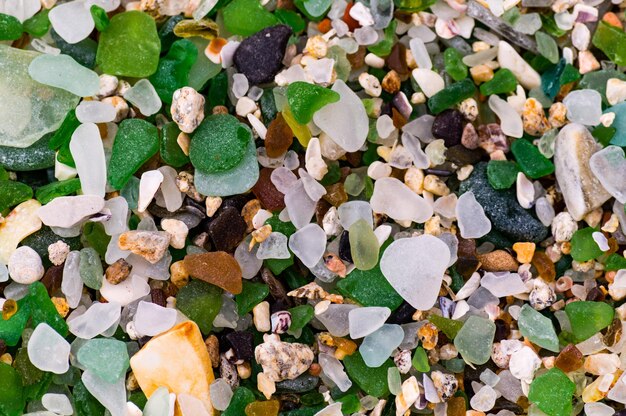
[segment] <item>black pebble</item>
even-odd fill
[[[253,335],[251,332],[243,331],[234,331],[225,336],[232,348],[236,358],[247,361],[251,361],[254,357],[254,348]]]
[[[234,63],[238,71],[246,76],[251,85],[261,84],[273,81],[274,77],[281,69],[287,43],[292,33],[291,27],[284,25],[276,25],[262,30],[243,41],[237,49],[234,55]]]
[[[211,239],[216,250],[230,252],[240,243],[244,236],[246,231],[246,223],[235,207],[230,206],[222,210],[218,216],[212,220],[208,226],[208,232]]]
[[[431,131],[434,137],[438,139],[443,139],[445,142],[446,148],[460,144],[465,122],[464,118],[461,112],[457,110],[448,109],[436,116],[433,123]]]
[[[340,259],[348,262],[353,263],[351,252],[351,248],[349,240],[349,235],[348,231],[343,231],[343,232],[340,238],[339,247],[339,255]]]

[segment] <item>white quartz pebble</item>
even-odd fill
[[[106,161],[103,144],[98,127],[91,122],[79,125],[73,134],[69,145],[71,153],[74,160],[81,184],[82,193],[86,195],[95,195],[104,198],[106,189],[107,175]]]
[[[464,238],[479,238],[485,235],[491,231],[491,223],[485,214],[483,208],[476,200],[474,195],[471,191],[465,193],[458,198],[455,211],[461,235]]]
[[[579,123],[588,126],[595,126],[600,123],[600,118],[602,115],[602,98],[599,92],[590,89],[574,90],[566,95],[563,102],[567,108],[567,116],[568,120],[574,123]]]
[[[301,228],[308,224],[315,212],[316,202],[311,199],[307,193],[302,180],[298,180],[294,186],[285,194],[284,200],[289,217],[291,221],[296,228]]]
[[[320,353],[318,356],[318,361],[325,375],[333,381],[342,392],[346,391],[352,386],[352,382],[347,375],[341,362],[333,356],[325,353]]]
[[[419,310],[428,310],[433,306],[438,296],[442,280],[450,259],[450,252],[447,245],[439,239],[431,235],[422,235],[417,237],[405,238],[394,241],[384,252],[380,262],[380,267],[384,276],[394,288],[410,305]]]
[[[481,278],[481,286],[485,288],[498,298],[507,296],[516,295],[527,292],[529,292],[518,273],[501,272],[497,273],[488,272]]]
[[[58,5],[51,10],[49,14],[50,23],[57,34],[67,42],[71,44],[75,44],[88,37],[95,27],[95,24],[90,12],[89,8],[85,6],[84,1],[79,0],[75,0],[70,2]]]
[[[165,203],[165,207],[169,212],[173,212],[179,209],[183,203],[183,195],[176,184],[177,172],[172,166],[161,166],[158,170],[163,176],[163,180],[160,186],[161,194]]]
[[[410,40],[409,44],[411,52],[417,64],[418,68],[427,69],[432,69],[432,62],[425,45],[424,41],[421,38],[417,37]]]
[[[339,206],[337,211],[339,216],[340,224],[344,229],[348,230],[352,224],[361,219],[365,220],[373,228],[373,214],[371,205],[366,201],[355,201],[346,202]]]
[[[88,216],[98,213],[104,206],[104,201],[103,197],[92,195],[76,195],[78,196],[57,197],[47,204],[39,208],[37,214],[44,224],[53,227],[69,228],[79,223]]]
[[[82,295],[83,283],[80,273],[79,267],[80,263],[80,252],[75,250],[69,253],[65,261],[63,271],[63,277],[61,285],[61,291],[65,295],[69,308],[76,308],[80,301]]]
[[[134,318],[135,330],[140,334],[146,336],[155,336],[168,330],[175,325],[177,317],[177,313],[175,309],[163,307],[152,302],[140,301],[137,308]]]
[[[58,374],[63,374],[69,370],[69,364],[70,344],[52,328],[47,323],[39,323],[30,337],[27,348],[28,356],[32,364],[37,368],[43,371]]]
[[[237,247],[234,254],[234,257],[237,261],[242,271],[242,275],[244,279],[250,279],[257,275],[263,264],[263,260],[258,258],[256,254],[258,250],[258,246],[255,245],[252,250],[249,250],[249,238],[243,240]]]
[[[106,200],[104,208],[110,210],[111,216],[108,221],[103,222],[103,224],[106,234],[111,236],[123,233],[123,232],[128,231],[128,220],[130,211],[126,200],[123,196],[119,196]]]
[[[162,103],[154,87],[148,79],[141,79],[128,90],[124,93],[123,97],[137,107],[143,115],[148,116],[155,114],[160,110]]]
[[[340,94],[340,98],[339,102],[328,104],[314,114],[313,120],[318,127],[332,138],[332,140],[348,152],[354,152],[360,149],[365,142],[369,129],[369,121],[363,104],[360,98],[341,80],[337,80],[333,85],[332,90]],[[345,122],[350,119],[349,123]]]
[[[388,216],[397,221],[413,221],[419,223],[423,223],[431,217],[433,213],[433,207],[421,197],[415,193],[407,186],[399,180],[391,177],[386,177],[375,181],[373,194],[370,203],[374,212],[387,214]]]
[[[498,44],[498,49],[497,60],[501,68],[505,68],[510,70],[523,87],[529,90],[540,87],[541,83],[541,79],[539,74],[516,52],[510,44],[504,41],[500,41]]]
[[[127,258],[129,263],[133,264],[133,268],[132,275],[122,282],[115,285],[108,282],[108,280],[104,279],[100,293],[106,301],[117,303],[122,306],[125,306],[138,299],[142,298],[150,293],[150,287],[147,282],[148,278],[138,275],[137,265],[131,262],[132,255]],[[162,278],[158,279],[156,275],[149,275],[155,280],[167,280]],[[147,263],[144,259],[140,259],[145,261]]]
[[[8,271],[12,280],[17,283],[27,285],[40,280],[44,274],[44,269],[41,258],[37,252],[28,246],[21,246],[14,251],[9,258],[8,265]]]
[[[153,170],[142,173],[139,187],[138,208],[138,212],[144,212],[149,205],[164,179],[164,177],[160,170]]]
[[[500,126],[504,134],[516,138],[521,138],[523,134],[523,123],[521,117],[511,105],[506,101],[494,94],[490,96],[488,101],[489,107],[498,117],[500,120]]]
[[[445,88],[445,83],[443,79],[439,74],[435,72],[430,69],[422,68],[417,68],[412,71],[412,75],[415,80],[424,94],[429,98]]]
[[[333,336],[339,337],[343,337],[349,334],[349,315],[350,311],[360,306],[349,304],[330,304],[326,309],[320,312],[316,311],[316,317],[326,328]]]
[[[606,190],[621,203],[626,203],[626,160],[624,150],[620,147],[611,145],[593,154],[590,159],[589,164],[592,172]]]
[[[298,230],[289,237],[289,248],[302,262],[307,267],[312,268],[321,260],[326,248],[326,235],[323,229],[317,224],[311,223]]]
[[[68,319],[68,324],[70,332],[80,338],[86,339],[90,339],[104,332],[120,320],[121,307],[119,303],[113,302],[104,303],[94,302],[85,313],[72,319]]]
[[[257,258],[262,259],[286,259],[290,257],[290,254],[288,248],[288,239],[284,234],[277,232],[272,232],[259,246],[257,253]]]
[[[386,307],[373,307],[364,307],[351,310],[349,314],[349,322],[350,336],[352,339],[356,339],[364,337],[374,332],[380,328],[391,314],[391,310]]]

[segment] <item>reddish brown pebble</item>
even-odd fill
[[[188,273],[193,277],[215,285],[233,294],[239,294],[242,290],[242,272],[238,263],[234,257],[222,251],[188,255],[184,259],[184,266]]]
[[[116,285],[124,281],[129,276],[132,266],[124,259],[119,259],[107,268],[105,273],[107,281],[112,284]]]
[[[481,255],[477,255],[478,260],[482,263],[481,268],[486,271],[496,272],[499,271],[517,271],[519,265],[518,264],[511,254],[504,250],[496,250],[489,253]]]
[[[574,371],[578,369],[582,366],[583,362],[583,355],[579,349],[573,344],[569,344],[560,352],[555,361],[555,366],[563,371],[567,373]]]
[[[270,211],[279,211],[285,208],[284,199],[284,194],[278,191],[277,189],[271,181],[271,174],[274,169],[267,168],[263,168],[260,172],[259,178],[252,190],[256,198],[260,200],[262,207]]]
[[[289,148],[293,142],[293,133],[291,129],[284,119],[281,113],[278,113],[275,119],[269,124],[265,139],[265,145],[267,156],[274,158],[282,156]]]
[[[395,71],[402,79],[406,79],[409,74],[408,66],[406,60],[406,47],[402,44],[398,42],[394,46],[389,55],[386,59],[386,63],[389,68]]]
[[[540,277],[547,282],[551,282],[555,280],[556,272],[554,264],[546,254],[542,251],[536,251],[532,258],[532,265],[536,268],[538,272]]]

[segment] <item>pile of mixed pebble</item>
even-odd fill
[[[626,415],[626,157],[626,32],[623,0],[301,0],[0,0],[0,416],[34,415],[123,416],[397,416]]]

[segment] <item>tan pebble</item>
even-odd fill
[[[602,219],[603,211],[601,207],[600,207],[591,211],[584,216],[584,220],[589,226],[594,228],[597,227]]]
[[[567,111],[567,107],[562,102],[558,102],[551,105],[549,109],[549,116],[548,120],[552,128],[559,128],[566,124],[567,120],[566,117]]]
[[[311,282],[301,287],[291,291],[286,294],[289,296],[300,298],[306,298],[311,300],[322,299],[326,298],[328,296],[328,292],[327,292],[315,282]]]
[[[258,199],[254,199],[247,202],[242,209],[241,215],[246,223],[247,227],[246,233],[252,232],[255,228],[253,222],[254,217],[258,213],[261,208],[261,204]]]
[[[441,219],[438,215],[434,215],[434,216],[427,220],[424,225],[424,233],[432,235],[437,236],[441,234]]]
[[[208,217],[212,217],[216,212],[218,210],[222,203],[222,198],[220,197],[214,197],[208,196],[210,197],[207,197],[205,202],[206,210],[206,214]]]
[[[237,365],[237,373],[240,379],[244,380],[250,378],[252,372],[250,363],[246,362]]]
[[[205,343],[213,368],[217,368],[219,361],[219,340],[215,335],[211,334],[205,341]]]
[[[105,276],[107,281],[111,284],[116,285],[126,280],[130,273],[132,269],[132,265],[128,263],[125,259],[119,259],[112,264],[106,269]]]
[[[425,176],[422,170],[412,166],[407,169],[405,174],[404,181],[405,183],[411,190],[417,194],[422,194],[424,187],[424,182]]]
[[[617,230],[619,226],[619,220],[616,214],[611,214],[611,216],[607,222],[602,226],[601,230],[605,232],[614,233],[612,232],[618,231]]]
[[[118,123],[127,117],[129,113],[129,107],[127,102],[122,98],[118,96],[114,96],[112,97],[107,97],[102,99],[101,102],[109,104],[115,108],[116,114],[113,122]]]
[[[308,345],[297,343],[288,343],[280,341],[279,336],[274,334],[269,335],[267,333],[264,337],[264,342],[255,348],[255,360],[263,367],[263,373],[267,376],[269,380],[276,382],[288,379],[292,380],[307,371],[313,361],[314,357],[313,351]]]
[[[473,43],[472,44],[472,51],[476,53],[477,52],[479,52],[490,49],[491,47],[489,44],[483,41],[477,41]]]
[[[263,301],[258,304],[254,307],[252,311],[253,315],[253,322],[258,332],[267,332],[271,330],[270,311],[270,306],[267,301]]]
[[[123,233],[119,236],[118,245],[121,250],[129,250],[133,253],[138,255],[149,261],[153,265],[163,258],[168,248],[170,240],[170,234],[163,231],[140,231],[134,230]]]
[[[424,93],[420,92],[416,92],[411,95],[410,101],[411,103],[416,105],[425,103],[426,101],[426,97]]]
[[[474,98],[467,98],[461,102],[459,106],[459,110],[467,120],[472,121],[476,120],[479,114],[478,105]]]
[[[483,64],[470,68],[470,73],[475,83],[478,84],[489,81],[493,78],[494,74],[493,69],[487,65]]]
[[[425,323],[418,331],[418,338],[422,344],[423,348],[427,350],[431,350],[435,348],[437,344],[438,338],[438,334],[439,332],[436,326],[430,323]]]
[[[186,271],[183,260],[181,260],[171,264],[170,269],[171,278],[171,282],[179,288],[184,286],[188,284],[189,280],[189,273]]]
[[[221,106],[217,106],[213,107],[212,112],[213,115],[222,114],[229,114],[228,108],[220,105]]]
[[[0,355],[0,362],[4,363],[8,365],[12,365],[13,361],[11,354],[7,353],[3,353],[5,354]]]
[[[359,75],[358,79],[360,86],[364,89],[365,93],[372,97],[379,97],[382,91],[381,85],[378,79],[374,76],[366,72],[364,72]]]
[[[272,232],[272,228],[270,224],[265,224],[257,230],[255,230],[251,233],[254,240],[259,243],[264,241],[269,237]]]
[[[21,203],[15,207],[0,225],[0,263],[8,264],[10,256],[16,250],[19,243],[27,236],[39,230],[42,226],[42,222],[37,213],[41,205],[37,200],[32,199]]]
[[[593,54],[593,53],[587,50],[588,51],[580,51],[578,57],[579,72],[584,75],[585,74],[596,70],[600,68],[600,64],[599,63]]]
[[[523,124],[523,128],[526,133],[533,136],[540,136],[548,130],[550,129],[550,125],[540,102],[534,98],[529,98],[525,101],[522,116]]]
[[[181,149],[183,153],[187,156],[189,156],[190,138],[188,134],[183,132],[181,132],[177,137],[177,143]]]
[[[61,297],[52,297],[51,300],[60,316],[63,318],[65,318],[69,312],[69,306],[65,298]]]
[[[534,254],[536,246],[535,243],[527,242],[518,242],[512,245],[512,249],[516,252],[517,256],[517,261],[521,263],[530,263]]]
[[[384,77],[381,84],[383,89],[387,92],[393,94],[397,93],[400,89],[401,84],[401,80],[399,74],[394,70],[390,70]]]
[[[317,35],[308,38],[306,44],[304,52],[317,59],[322,58],[326,56],[328,51],[328,46],[327,42],[322,35]]]
[[[48,256],[53,265],[60,265],[64,263],[66,258],[70,251],[70,248],[68,244],[61,240],[58,241],[48,246]]]
[[[482,263],[481,268],[487,271],[515,271],[518,269],[519,265],[515,259],[508,252],[504,250],[496,250],[489,253],[483,254],[478,254],[477,259]]]
[[[427,175],[424,179],[424,189],[429,192],[435,195],[440,196],[444,196],[449,195],[450,191],[446,184],[436,175]]]
[[[128,376],[126,380],[126,389],[130,391],[134,391],[140,388],[136,378],[133,372],[131,371]]]
[[[261,393],[263,393],[265,397],[269,400],[276,391],[276,387],[275,382],[262,372],[257,374],[257,387]]]
[[[466,165],[462,167],[457,171],[457,177],[459,181],[462,181],[468,178],[471,174],[474,168],[473,165]]]

